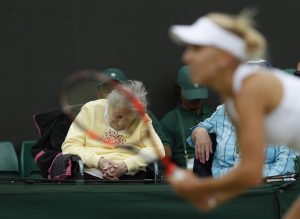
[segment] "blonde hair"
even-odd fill
[[[247,51],[248,59],[255,59],[264,57],[266,53],[266,41],[263,35],[254,28],[254,23],[253,18],[257,11],[253,10],[243,10],[240,14],[236,15],[231,15],[220,13],[210,13],[206,16],[221,27],[237,35],[242,38],[245,42]]]

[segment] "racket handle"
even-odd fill
[[[180,180],[184,180],[185,176],[185,174],[183,170],[179,168],[174,164],[169,157],[165,157],[161,159],[161,163],[165,166],[165,176],[172,178],[179,181]]]
[[[165,166],[165,175],[168,176],[172,175],[176,168],[177,168],[175,164],[173,163],[169,157],[165,157],[161,159],[161,163]]]

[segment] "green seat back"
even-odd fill
[[[10,142],[0,142],[0,177],[18,177],[19,175],[19,165],[18,160],[13,144]]]
[[[296,156],[295,165],[295,172],[298,173],[300,172],[300,156]]]
[[[34,160],[33,156],[32,158],[31,150],[32,146],[37,142],[35,141],[24,141],[22,144],[21,148],[20,161],[21,173],[23,178],[42,178],[41,174],[40,176],[40,171]]]

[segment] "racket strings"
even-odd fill
[[[70,105],[83,104],[84,104],[90,101],[95,100],[98,98],[96,96],[97,86],[99,82],[95,81],[87,80],[85,80],[79,83],[78,83],[71,87],[69,91],[67,91],[67,96],[68,100],[67,100]]]

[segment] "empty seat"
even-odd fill
[[[3,142],[0,142],[0,177],[4,178],[13,177],[19,177],[19,165],[17,156],[13,145],[11,142],[5,142],[7,141]]]
[[[32,158],[31,150],[32,146],[37,142],[35,141],[24,141],[22,144],[21,148],[20,161],[21,173],[23,178],[42,178],[41,174],[40,176],[40,171],[34,160],[33,156]]]
[[[295,163],[295,171],[296,173],[300,173],[300,156],[296,156]]]

